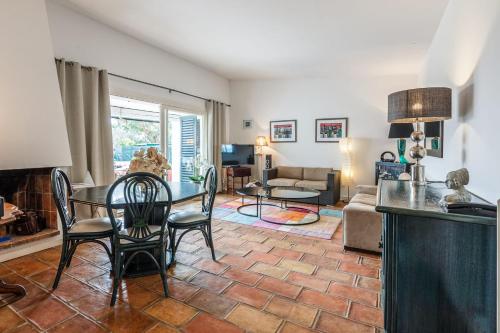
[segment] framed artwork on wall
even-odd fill
[[[342,139],[347,137],[348,122],[348,118],[326,118],[322,119],[315,119],[315,142],[331,142],[338,143]]]
[[[249,129],[253,127],[253,120],[243,120],[242,124],[242,128],[245,129]]]
[[[270,121],[270,141],[274,143],[287,142],[297,142],[297,120],[281,120],[279,121]]]

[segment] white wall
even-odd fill
[[[68,60],[77,61],[84,65],[94,66],[105,69],[109,72],[187,92],[196,95],[229,103],[229,85],[228,80],[217,75],[210,71],[167,53],[159,49],[122,33],[74,11],[52,0],[47,0],[47,8],[50,28],[56,57],[63,57]],[[112,93],[128,97],[140,97],[144,99],[173,105],[188,109],[193,108],[198,110],[203,108],[203,101],[195,99],[174,93],[170,94],[165,90],[142,85],[123,80],[110,77],[110,88]]]
[[[500,113],[500,2],[496,0],[451,0],[429,50],[419,80],[421,86],[447,86],[453,89],[453,108],[452,119],[445,122],[444,158],[425,157],[424,162],[427,166],[427,174],[434,178],[443,179],[448,171],[464,167],[469,169],[471,181],[468,189],[494,202],[500,197],[500,175],[499,171],[500,159],[499,135]]]
[[[273,165],[332,167],[341,170],[342,156],[337,143],[315,143],[315,118],[348,117],[348,135],[353,141],[353,171],[354,182],[358,184],[374,184],[374,162],[378,160],[382,151],[389,150],[396,152],[396,142],[387,139],[389,127],[387,120],[387,97],[390,92],[413,87],[416,83],[416,76],[408,76],[382,77],[354,77],[314,78],[285,80],[231,81],[231,88],[230,143],[254,143],[256,136],[261,135],[269,136],[269,120],[278,120],[297,119],[298,142],[294,143],[271,143],[265,152],[273,154]],[[242,129],[243,119],[254,119],[253,129]]]
[[[2,127],[0,131],[0,169],[36,168],[71,165],[71,158],[62,105],[54,60],[51,41],[44,2],[39,0],[25,0],[23,1],[0,1],[0,8],[0,116]]]

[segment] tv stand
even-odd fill
[[[251,168],[249,167],[238,166],[240,165],[236,166],[227,166],[225,167],[226,171],[227,183],[228,184],[227,188],[227,192],[229,192],[229,183],[230,179],[228,178],[231,178],[231,193],[234,194],[235,192],[235,178],[240,178],[241,182],[241,187],[245,186],[244,185],[244,177],[247,177],[247,184],[250,180],[251,172]]]

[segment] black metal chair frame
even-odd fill
[[[167,219],[172,205],[172,194],[169,186],[163,179],[153,174],[145,172],[138,172],[126,175],[117,180],[110,188],[106,199],[108,215],[114,230],[113,243],[115,257],[113,265],[114,274],[111,307],[115,304],[119,287],[125,271],[135,257],[139,254],[144,254],[152,259],[161,275],[165,297],[168,297],[168,289],[166,269],[166,253],[169,239],[166,230]],[[125,204],[131,220],[131,231],[130,235],[120,233],[120,224],[115,217],[115,209],[122,209]],[[150,228],[155,210],[158,206],[165,207],[160,230],[152,232]],[[124,183],[123,192],[125,203],[113,203],[113,195],[118,185]],[[156,201],[162,186],[167,192],[167,203],[158,203]],[[160,257],[160,264],[150,250],[159,249]],[[131,253],[126,260],[125,253]],[[125,244],[121,241],[129,241]]]
[[[171,262],[174,262],[175,258],[175,254],[182,239],[186,234],[192,231],[200,231],[203,235],[206,244],[211,250],[212,259],[216,261],[214,246],[212,237],[211,224],[212,211],[217,190],[217,169],[212,164],[207,171],[204,180],[203,186],[209,194],[202,196],[202,212],[206,217],[205,219],[188,223],[175,223],[169,219],[168,224],[168,228],[170,240]],[[184,230],[180,235],[176,243],[176,236],[177,230]],[[207,189],[207,183],[210,188]]]
[[[91,242],[99,244],[104,248],[110,259],[110,262],[113,262],[113,254],[105,243],[99,239],[107,238],[112,242],[113,230],[101,232],[70,233],[71,228],[77,223],[74,203],[69,200],[69,211],[68,208],[68,198],[72,196],[73,192],[70,180],[66,174],[59,168],[54,168],[51,173],[51,183],[54,200],[61,220],[63,237],[62,251],[56,276],[52,286],[55,290],[59,283],[64,267],[69,267],[73,256],[79,244]]]

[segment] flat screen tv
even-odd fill
[[[247,165],[255,165],[254,149],[254,145],[248,144],[223,144],[222,147],[222,166]]]

